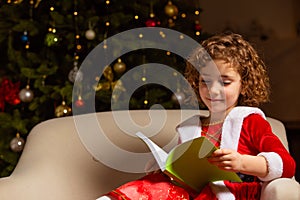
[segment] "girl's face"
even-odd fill
[[[237,71],[228,63],[226,63],[222,60],[214,60],[216,67],[214,66],[213,61],[207,66],[201,69],[200,79],[199,86],[199,90],[200,96],[204,104],[207,106],[211,113],[219,114],[227,114],[231,109],[237,105],[238,100],[241,90],[241,77]]]

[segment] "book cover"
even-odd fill
[[[216,166],[209,163],[207,159],[217,148],[205,137],[200,137],[180,144],[176,146],[168,153],[166,152],[147,137],[140,132],[135,134],[144,141],[147,145],[151,151],[161,170],[182,186],[198,192],[200,191],[210,182],[222,180],[228,180],[238,182],[242,182],[240,178],[236,173],[227,171],[220,169]]]

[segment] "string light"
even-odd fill
[[[200,4],[197,0],[196,2],[196,6],[195,4],[196,9],[194,13],[196,18],[194,24],[195,35],[198,36],[202,35],[201,34],[201,28],[202,30],[200,22],[199,17],[201,11]]]

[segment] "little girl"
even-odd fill
[[[199,194],[181,187],[161,172],[151,173],[138,180],[129,182],[110,192],[99,199],[179,200],[223,199],[230,200],[239,199],[251,200],[260,199],[261,183],[282,177],[293,177],[295,172],[295,162],[278,138],[273,134],[270,126],[261,110],[256,107],[268,100],[269,90],[269,81],[264,64],[252,46],[239,35],[232,33],[216,35],[204,41],[201,48],[196,49],[190,57],[188,61],[185,75],[198,97],[199,103],[204,104],[210,112],[209,117],[200,117],[200,123],[192,131],[189,124],[200,116],[195,116],[179,125],[177,129],[181,143],[200,136],[205,136],[220,148],[214,152],[208,161],[224,170],[236,172],[243,179],[242,183],[226,181],[220,181],[209,183]]]

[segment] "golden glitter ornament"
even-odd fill
[[[72,111],[72,109],[68,106],[66,105],[65,101],[62,101],[62,104],[56,107],[55,112],[55,116],[58,117],[62,117],[71,115]]]

